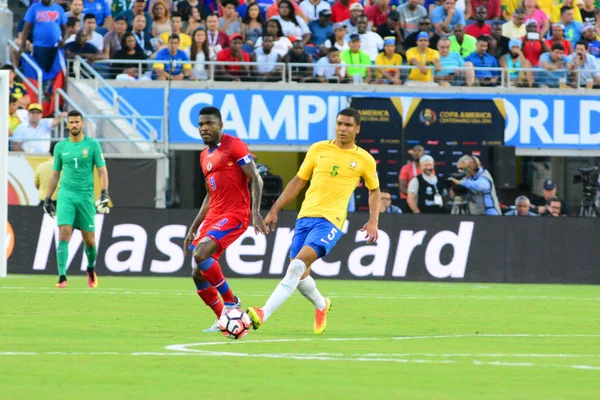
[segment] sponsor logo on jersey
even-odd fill
[[[357,164],[355,161],[353,161],[350,163],[350,167],[355,168],[356,168]]]
[[[82,151],[82,157],[84,158],[88,158],[89,154],[89,152],[88,148],[84,148]]]
[[[232,166],[233,164],[234,163],[230,161],[228,164],[228,166]]]

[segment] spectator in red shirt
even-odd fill
[[[242,62],[250,62],[250,58],[248,54],[242,50],[243,38],[241,34],[235,32],[229,39],[229,43],[230,47],[219,52],[217,56],[217,61],[229,63],[226,65],[218,65],[216,68],[215,80],[228,81],[240,81],[247,77],[249,72],[249,66],[236,64]]]
[[[412,212],[407,202],[408,188],[408,184],[412,178],[421,173],[419,166],[419,160],[425,153],[423,146],[419,145],[415,145],[412,150],[411,153],[413,160],[408,163],[401,168],[399,176],[400,202],[400,207],[404,213],[410,213]]]
[[[467,34],[476,38],[482,35],[491,36],[491,25],[486,24],[487,16],[487,9],[483,6],[479,6],[476,10],[475,17],[476,23],[468,25],[465,30]]]
[[[331,20],[332,23],[341,22],[346,20],[350,18],[350,5],[359,1],[357,0],[339,0],[334,4],[332,5],[331,9],[332,13]]]
[[[545,41],[538,31],[538,25],[536,21],[532,19],[526,21],[526,36],[522,38],[523,46],[523,54],[533,67],[539,67],[539,59],[541,55],[546,52],[550,52],[550,50],[547,46]]]
[[[551,38],[546,40],[546,45],[547,43],[548,48],[552,48],[553,44],[560,43],[564,48],[564,55],[568,55],[573,52],[572,43],[564,37],[564,27],[561,23],[556,23],[551,25],[551,31],[552,35]]]
[[[368,18],[371,23],[373,31],[380,25],[387,23],[387,16],[392,7],[389,6],[390,0],[378,0],[376,4],[365,8],[364,13]]]
[[[470,12],[465,11],[465,19],[470,19],[471,15],[476,15],[477,9],[478,7],[483,6],[487,9],[487,18],[490,20],[502,20],[502,0],[471,0],[471,8]]]

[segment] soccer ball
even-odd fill
[[[231,309],[221,316],[219,320],[219,327],[222,334],[231,339],[239,339],[247,334],[252,325],[252,321],[247,313],[238,309]]]

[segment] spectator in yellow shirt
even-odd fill
[[[553,9],[552,15],[550,21],[554,23],[559,23],[561,20],[561,7],[566,6],[571,6],[573,10],[574,21],[583,22],[581,14],[579,7],[575,4],[574,0],[563,0],[562,3],[555,3]]]
[[[401,55],[395,53],[396,45],[396,38],[392,36],[384,37],[384,48],[382,52],[378,54],[375,60],[375,66],[393,66],[398,67],[402,65],[403,61]],[[384,84],[395,84],[399,85],[402,84],[400,77],[401,71],[399,68],[392,68],[388,69],[380,68],[376,68],[376,75],[377,83]]]
[[[16,114],[18,107],[18,99],[10,94],[9,105],[8,131],[9,137],[12,137],[16,129],[21,122],[20,118]],[[10,142],[9,144],[9,150],[10,148]]]
[[[409,49],[406,53],[406,58],[409,64],[416,67],[411,70],[406,83],[408,85],[413,85],[417,82],[421,85],[422,83],[427,82],[434,85],[432,71],[430,67],[433,65],[436,71],[441,71],[441,66],[438,51],[433,49],[429,48],[429,34],[425,32],[420,32],[417,37],[417,47]]]
[[[502,18],[506,21],[511,21],[512,17],[514,13],[517,8],[521,7],[521,1],[519,0],[502,0]]]
[[[38,194],[40,202],[39,205],[43,205],[44,200],[47,196],[48,184],[53,170],[52,168],[54,160],[53,155],[56,142],[52,142],[50,149],[50,153],[51,157],[47,160],[36,167],[34,178],[34,183],[39,192]],[[52,195],[51,200],[56,204],[58,188],[57,188]]]
[[[165,32],[160,35],[159,38],[162,43],[163,48],[169,44],[169,40],[172,34],[179,36],[180,42],[179,48],[182,50],[185,50],[192,45],[192,40],[190,36],[186,34],[181,31],[182,25],[182,17],[176,13],[171,16],[171,24],[172,32]]]
[[[549,20],[552,17],[554,8],[555,8],[555,0],[536,0],[536,6],[546,14]],[[559,8],[560,10],[560,5]]]

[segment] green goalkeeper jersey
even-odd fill
[[[68,138],[60,142],[55,145],[53,170],[58,171],[62,171],[60,182],[60,188],[70,191],[88,195],[94,193],[94,166],[99,167],[103,167],[106,165],[100,144],[97,140],[84,136],[83,140],[79,142],[72,142]]]

